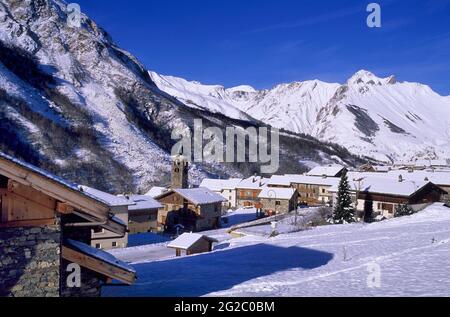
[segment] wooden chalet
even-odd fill
[[[445,191],[433,183],[426,181],[409,181],[401,178],[397,179],[382,177],[367,177],[356,180],[349,181],[350,186],[355,203],[359,218],[363,218],[366,212],[373,211],[374,215],[378,215],[387,218],[391,218],[395,216],[396,208],[400,205],[408,205],[418,209],[425,207],[430,204],[435,202],[439,202]],[[336,194],[338,189],[336,185],[331,190]]]
[[[158,224],[160,232],[169,231],[174,231],[176,225],[181,225],[185,231],[200,231],[212,229],[219,227],[222,210],[222,204],[225,200],[222,196],[206,188],[192,188],[190,189],[173,189],[155,198],[155,199],[164,206],[158,212]]]
[[[105,202],[81,190],[78,185],[72,184],[38,168],[0,152],[0,264],[0,296],[28,297],[55,296],[99,296],[102,286],[114,280],[127,284],[134,283],[136,276],[135,271],[129,266],[110,255],[91,247],[91,229],[101,227],[123,237],[126,233],[127,225],[111,214],[111,207]],[[69,287],[68,279],[72,271],[72,264],[79,265],[81,282],[80,287]]]

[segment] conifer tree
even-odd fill
[[[342,174],[338,189],[337,197],[336,202],[334,209],[333,216],[333,222],[336,224],[343,224],[348,223],[355,222],[355,211],[352,205],[352,201],[350,193],[350,186],[348,180],[347,173],[345,170],[343,174]]]

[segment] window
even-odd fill
[[[115,242],[112,242],[112,247],[117,247],[117,242],[113,241]]]
[[[322,189],[322,194],[325,194],[326,192],[326,190],[324,189]]]
[[[96,245],[95,243],[95,247],[98,249],[101,249],[101,245],[102,244],[98,243]]]
[[[275,205],[278,206],[282,205],[281,204],[281,202],[279,201],[275,201]]]

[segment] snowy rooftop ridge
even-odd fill
[[[345,167],[341,165],[328,165],[324,166],[318,166],[309,171],[306,175],[309,176],[321,176],[334,177],[340,173]]]
[[[419,190],[431,182],[427,181],[414,181],[402,179],[401,181],[398,179],[388,177],[378,176],[362,176],[361,178],[357,178],[349,179],[349,184],[352,191],[356,191],[381,194],[392,195],[396,196],[409,197],[414,194]],[[339,186],[334,186],[330,188],[330,192],[337,192]]]
[[[136,211],[152,209],[156,209],[163,208],[163,205],[156,200],[150,196],[146,195],[130,195],[132,196],[128,196],[129,200],[134,203],[134,204],[128,207],[129,212],[130,211]]]
[[[235,189],[242,180],[242,179],[237,178],[233,178],[231,179],[205,179],[201,182],[200,187],[208,188],[209,189],[213,191],[218,191],[227,190],[225,189],[231,190]]]
[[[80,191],[86,193],[102,201],[105,201],[109,206],[114,207],[125,206],[129,206],[135,204],[134,202],[127,199],[125,197],[117,196],[101,191],[97,189],[93,188],[83,185],[78,185],[79,192]]]
[[[227,201],[220,195],[214,192],[207,188],[190,188],[188,189],[172,189],[172,191],[177,193],[189,201],[196,205],[200,205],[218,203]]]
[[[266,186],[266,184],[269,180],[268,178],[264,178],[260,176],[251,176],[251,177],[244,179],[237,185],[237,188],[246,189],[259,189],[265,186]]]
[[[291,188],[281,188],[265,187],[261,192],[258,197],[258,198],[271,199],[290,200],[294,195],[295,191],[295,189]]]

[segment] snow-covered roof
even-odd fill
[[[334,177],[329,177],[301,175],[295,174],[288,174],[290,175],[286,175],[291,183],[296,184],[309,184],[316,185],[329,186],[333,186],[338,184],[340,180],[340,178]]]
[[[405,180],[401,181],[401,182],[397,179],[386,177],[366,177],[364,178],[360,178],[360,181],[355,179],[351,180],[349,178],[349,184],[352,191],[357,191],[371,193],[383,194],[390,195],[408,197],[412,195],[422,188],[430,182],[422,181],[415,181]],[[339,186],[333,186],[329,191],[337,192]]]
[[[130,195],[132,196],[128,196],[129,200],[135,204],[129,206],[128,209],[130,211],[136,211],[152,209],[156,209],[163,208],[163,205],[153,198],[149,196],[145,195]]]
[[[316,185],[329,186],[338,185],[340,178],[332,177],[327,177],[311,176],[296,174],[287,174],[285,175],[274,175],[267,183],[268,186],[290,186],[293,184],[309,184]]]
[[[277,186],[275,185],[282,186],[291,186],[291,182],[289,177],[285,175],[274,175],[267,181],[267,185],[270,186]]]
[[[173,189],[166,193],[176,192],[187,200],[196,205],[201,205],[217,203],[221,203],[226,201],[225,198],[207,188],[199,187],[201,188],[178,189]],[[165,193],[160,196],[165,194]]]
[[[396,179],[401,175],[403,179],[414,181],[429,181],[437,185],[450,186],[450,172],[442,172],[420,171],[409,172],[407,171],[391,171],[387,173],[389,177]]]
[[[403,162],[405,161],[400,161],[395,163],[396,166],[407,166],[422,167],[443,166],[449,166],[450,168],[450,159],[436,159],[432,160],[426,159],[419,159],[421,160],[413,161],[409,161]]]
[[[201,234],[195,233],[184,233],[174,240],[168,244],[168,248],[173,248],[186,250],[190,248],[201,239],[205,239],[212,242],[217,242],[217,240],[207,236]]]
[[[325,176],[334,177],[338,175],[345,167],[344,167],[340,165],[328,165],[324,166],[317,166],[307,173],[308,176]]]
[[[149,196],[154,198],[158,196],[159,196],[165,192],[166,192],[169,190],[165,187],[160,187],[154,186],[156,187],[153,187],[144,195]]]
[[[266,184],[269,180],[268,178],[264,178],[260,176],[253,176],[242,180],[237,186],[237,188],[244,189],[260,189],[266,185]]]
[[[293,196],[295,192],[295,189],[291,188],[281,188],[265,187],[261,192],[258,197],[259,198],[273,199],[286,200],[290,200]]]
[[[69,239],[64,241],[64,244],[72,249],[100,260],[117,267],[130,272],[136,273],[136,271],[128,264],[118,259],[109,253],[102,250],[94,248],[88,245],[78,241]]]
[[[122,196],[117,196],[83,185],[79,185],[78,188],[79,190],[92,196],[95,197],[100,200],[105,202],[110,206],[112,207],[127,206],[135,204],[131,201]]]
[[[235,189],[242,180],[243,179],[234,178],[232,179],[205,179],[201,182],[200,187],[208,188],[209,189],[216,192],[219,192],[223,190],[230,190]]]
[[[403,170],[392,170],[386,173],[364,172],[348,172],[348,180],[358,179],[366,177],[386,178],[398,181],[400,174],[404,180],[419,182],[431,182],[437,185],[446,186],[450,186],[450,172],[444,171],[413,171],[411,172]]]

